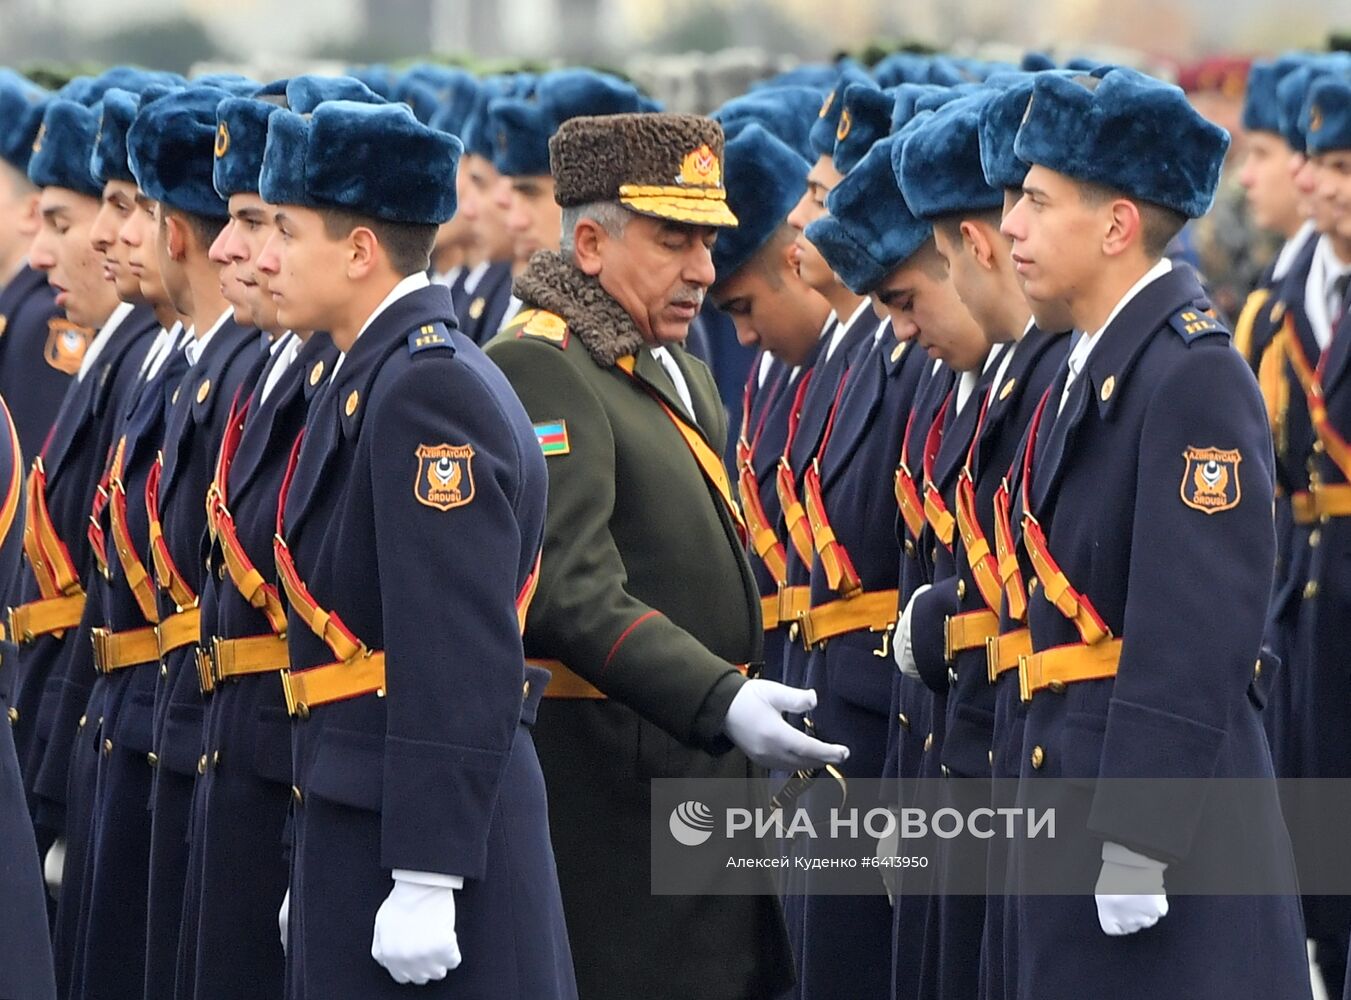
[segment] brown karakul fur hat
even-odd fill
[[[723,178],[724,135],[720,125],[708,117],[672,113],[633,113],[569,119],[563,124],[549,142],[551,171],[555,181],[555,200],[565,208],[599,201],[617,201],[639,214],[691,224],[724,227],[737,226],[737,219],[727,206]]]

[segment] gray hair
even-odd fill
[[[631,214],[621,203],[611,200],[593,202],[562,208],[560,251],[566,257],[572,257],[575,252],[574,236],[577,225],[583,219],[590,219],[601,227],[610,235],[616,237],[622,236]]]

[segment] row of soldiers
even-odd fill
[[[16,890],[0,973],[14,995],[81,997],[394,996],[409,982],[451,997],[1308,996],[1305,920],[1327,972],[1347,950],[1340,900],[1166,895],[1216,818],[1203,800],[1182,803],[1164,829],[1106,784],[1089,793],[1101,854],[1068,860],[1099,880],[1083,897],[826,896],[805,880],[774,897],[651,896],[649,779],[802,772],[861,778],[1263,777],[1312,773],[1309,718],[1345,703],[1308,689],[1338,624],[1316,619],[1337,582],[1337,363],[1300,346],[1317,287],[1327,331],[1338,329],[1330,291],[1347,266],[1351,89],[1343,62],[1299,56],[1253,70],[1246,126],[1298,149],[1303,199],[1277,220],[1277,170],[1248,186],[1277,229],[1311,214],[1319,238],[1292,235],[1281,283],[1244,313],[1236,351],[1194,273],[1164,255],[1182,225],[1210,208],[1229,139],[1170,86],[1122,67],[1016,70],[910,57],[891,87],[847,65],[772,80],[705,118],[661,114],[630,84],[582,69],[482,80],[426,67],[399,78],[182,79],[119,69],[48,96],[13,75],[2,79],[3,176],[36,229],[21,277],[49,289],[46,352],[73,376],[20,484],[23,553],[0,672],[27,803],[4,814],[62,874],[48,961],[41,889]],[[733,483],[721,464],[728,422],[713,375],[683,345],[717,361],[729,334],[761,350],[745,379]],[[1258,831],[1274,856],[1290,851],[1280,823]],[[1018,860],[989,852],[991,886]]]

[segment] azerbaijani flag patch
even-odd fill
[[[542,451],[545,456],[565,455],[570,453],[570,442],[565,421],[561,420],[533,424],[533,427]]]

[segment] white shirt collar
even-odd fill
[[[869,300],[865,298],[848,320],[837,324],[826,347],[825,360],[829,360],[846,334],[860,316],[863,309],[870,305]]]
[[[486,261],[482,261],[471,269],[465,279],[464,286],[464,292],[472,294],[477,288],[490,266],[490,262]]]
[[[273,345],[274,360],[270,367],[259,397],[259,403],[265,401],[279,382],[283,374],[295,360],[298,355],[301,343],[298,337],[288,331],[276,340]]]
[[[757,377],[757,388],[763,387],[768,374],[772,366],[774,359],[769,351],[765,351],[762,355],[759,363]]]
[[[1332,317],[1329,311],[1329,298],[1338,277],[1351,271],[1351,265],[1338,259],[1327,236],[1321,236],[1318,242],[1305,284],[1305,314],[1320,348],[1326,348],[1333,337]]]
[[[120,302],[113,311],[88,346],[84,354],[76,376],[77,381],[82,381],[87,372],[92,368],[110,336],[121,324],[134,308],[130,303]]]
[[[1290,270],[1301,248],[1314,231],[1314,224],[1312,220],[1306,220],[1300,227],[1298,231],[1282,245],[1273,267],[1273,281],[1277,281],[1283,278]]]
[[[228,319],[234,314],[232,308],[227,308],[216,320],[203,336],[194,338],[184,349],[190,366],[195,366],[202,356],[207,346]]]
[[[1172,262],[1167,258],[1162,258],[1133,284],[1118,301],[1101,327],[1092,333],[1080,337],[1071,352],[1068,361],[1069,366],[1074,376],[1078,375],[1092,350],[1104,332],[1128,304],[1149,285],[1172,270]]]
[[[353,346],[382,313],[399,300],[416,291],[429,287],[431,283],[425,272],[420,271],[406,276],[397,283],[366,319],[353,342]],[[329,380],[335,378],[343,363],[347,352],[339,353]]]

